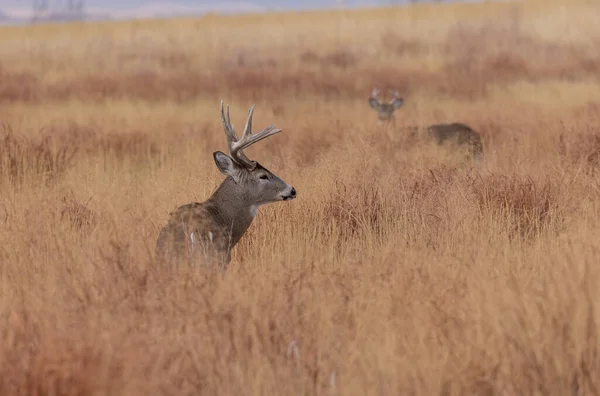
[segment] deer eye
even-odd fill
[[[265,174],[264,174],[259,177],[259,178],[263,180],[267,180],[268,178],[269,177]]]

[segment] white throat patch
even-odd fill
[[[250,208],[250,214],[252,217],[253,218],[255,217],[257,212],[258,206],[259,205],[252,205]]]

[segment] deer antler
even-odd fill
[[[378,99],[379,92],[380,92],[377,88],[373,88],[371,95],[372,98],[377,99]]]
[[[282,131],[281,129],[275,129],[274,124],[253,135],[252,132],[252,118],[255,105],[251,106],[241,139],[238,139],[237,134],[230,120],[229,107],[228,104],[226,113],[224,112],[223,101],[221,101],[221,117],[228,143],[230,155],[236,162],[253,170],[256,165],[256,162],[248,159],[248,158],[243,152],[244,149],[257,142]]]
[[[400,98],[400,95],[398,91],[396,90],[389,90],[389,94],[390,92],[394,97],[395,98]]]

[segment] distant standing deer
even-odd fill
[[[478,160],[483,153],[483,147],[480,135],[467,125],[460,123],[451,123],[449,124],[436,124],[430,125],[425,128],[429,137],[433,139],[440,145],[447,141],[453,141],[462,146],[466,145],[470,146],[474,158]],[[394,111],[403,105],[404,99],[400,97],[397,91],[392,92],[394,97],[389,103],[382,102],[379,98],[379,90],[373,89],[368,101],[369,105],[377,111],[378,123],[381,126],[388,124],[395,128],[395,122]],[[413,133],[418,132],[419,128],[413,127],[407,128]]]
[[[228,143],[230,156],[218,150],[212,154],[219,171],[227,176],[209,199],[202,203],[192,203],[181,206],[171,213],[168,222],[161,230],[156,243],[156,256],[160,262],[183,262],[217,264],[224,270],[231,261],[231,251],[252,223],[258,207],[273,202],[290,200],[296,198],[296,190],[257,162],[248,159],[242,150],[257,142],[282,131],[272,125],[255,134],[251,133],[254,105],[250,108],[243,134],[240,140],[230,120],[228,105],[226,114],[223,109],[223,101],[221,101],[221,118]]]

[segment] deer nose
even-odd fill
[[[292,197],[296,197],[296,192],[295,188],[292,187],[291,194],[290,192],[291,196]]]

